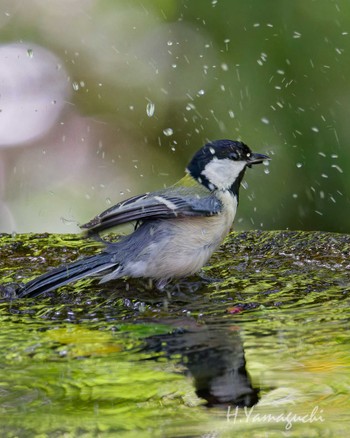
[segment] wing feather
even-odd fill
[[[201,216],[209,216],[219,213],[221,209],[221,203],[215,196],[208,191],[198,193],[194,194],[192,189],[177,189],[175,191],[170,189],[150,194],[139,195],[128,199],[113,206],[103,212],[81,227],[91,233],[96,233],[125,223],[137,221],[137,222],[152,219],[168,219],[176,217]]]

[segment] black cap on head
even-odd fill
[[[189,171],[194,164],[197,168],[202,167],[204,170],[205,165],[209,162],[215,157],[218,159],[223,159],[228,158],[237,161],[246,161],[252,153],[249,147],[241,142],[225,139],[221,140],[216,140],[208,143],[201,148],[193,157],[188,167]]]

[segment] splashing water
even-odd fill
[[[148,102],[146,106],[146,113],[148,117],[152,117],[154,115],[155,111],[155,104],[152,102]]]

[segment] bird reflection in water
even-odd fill
[[[146,339],[146,344],[144,351],[157,353],[170,359],[180,356],[180,361],[194,380],[196,394],[207,402],[207,407],[224,406],[252,407],[259,401],[259,389],[253,387],[247,370],[242,341],[239,332],[231,327],[221,323],[197,324],[187,318],[179,328],[180,321],[172,324],[176,327],[171,334],[155,335]]]

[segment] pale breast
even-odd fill
[[[183,277],[194,273],[200,270],[224,239],[230,230],[237,210],[237,199],[229,192],[219,192],[217,195],[223,206],[221,213],[208,217],[179,218],[171,220],[164,221],[164,226],[168,227],[171,232],[167,240],[162,247],[154,251],[154,256],[147,264],[147,271],[149,276],[153,278],[160,278]]]

